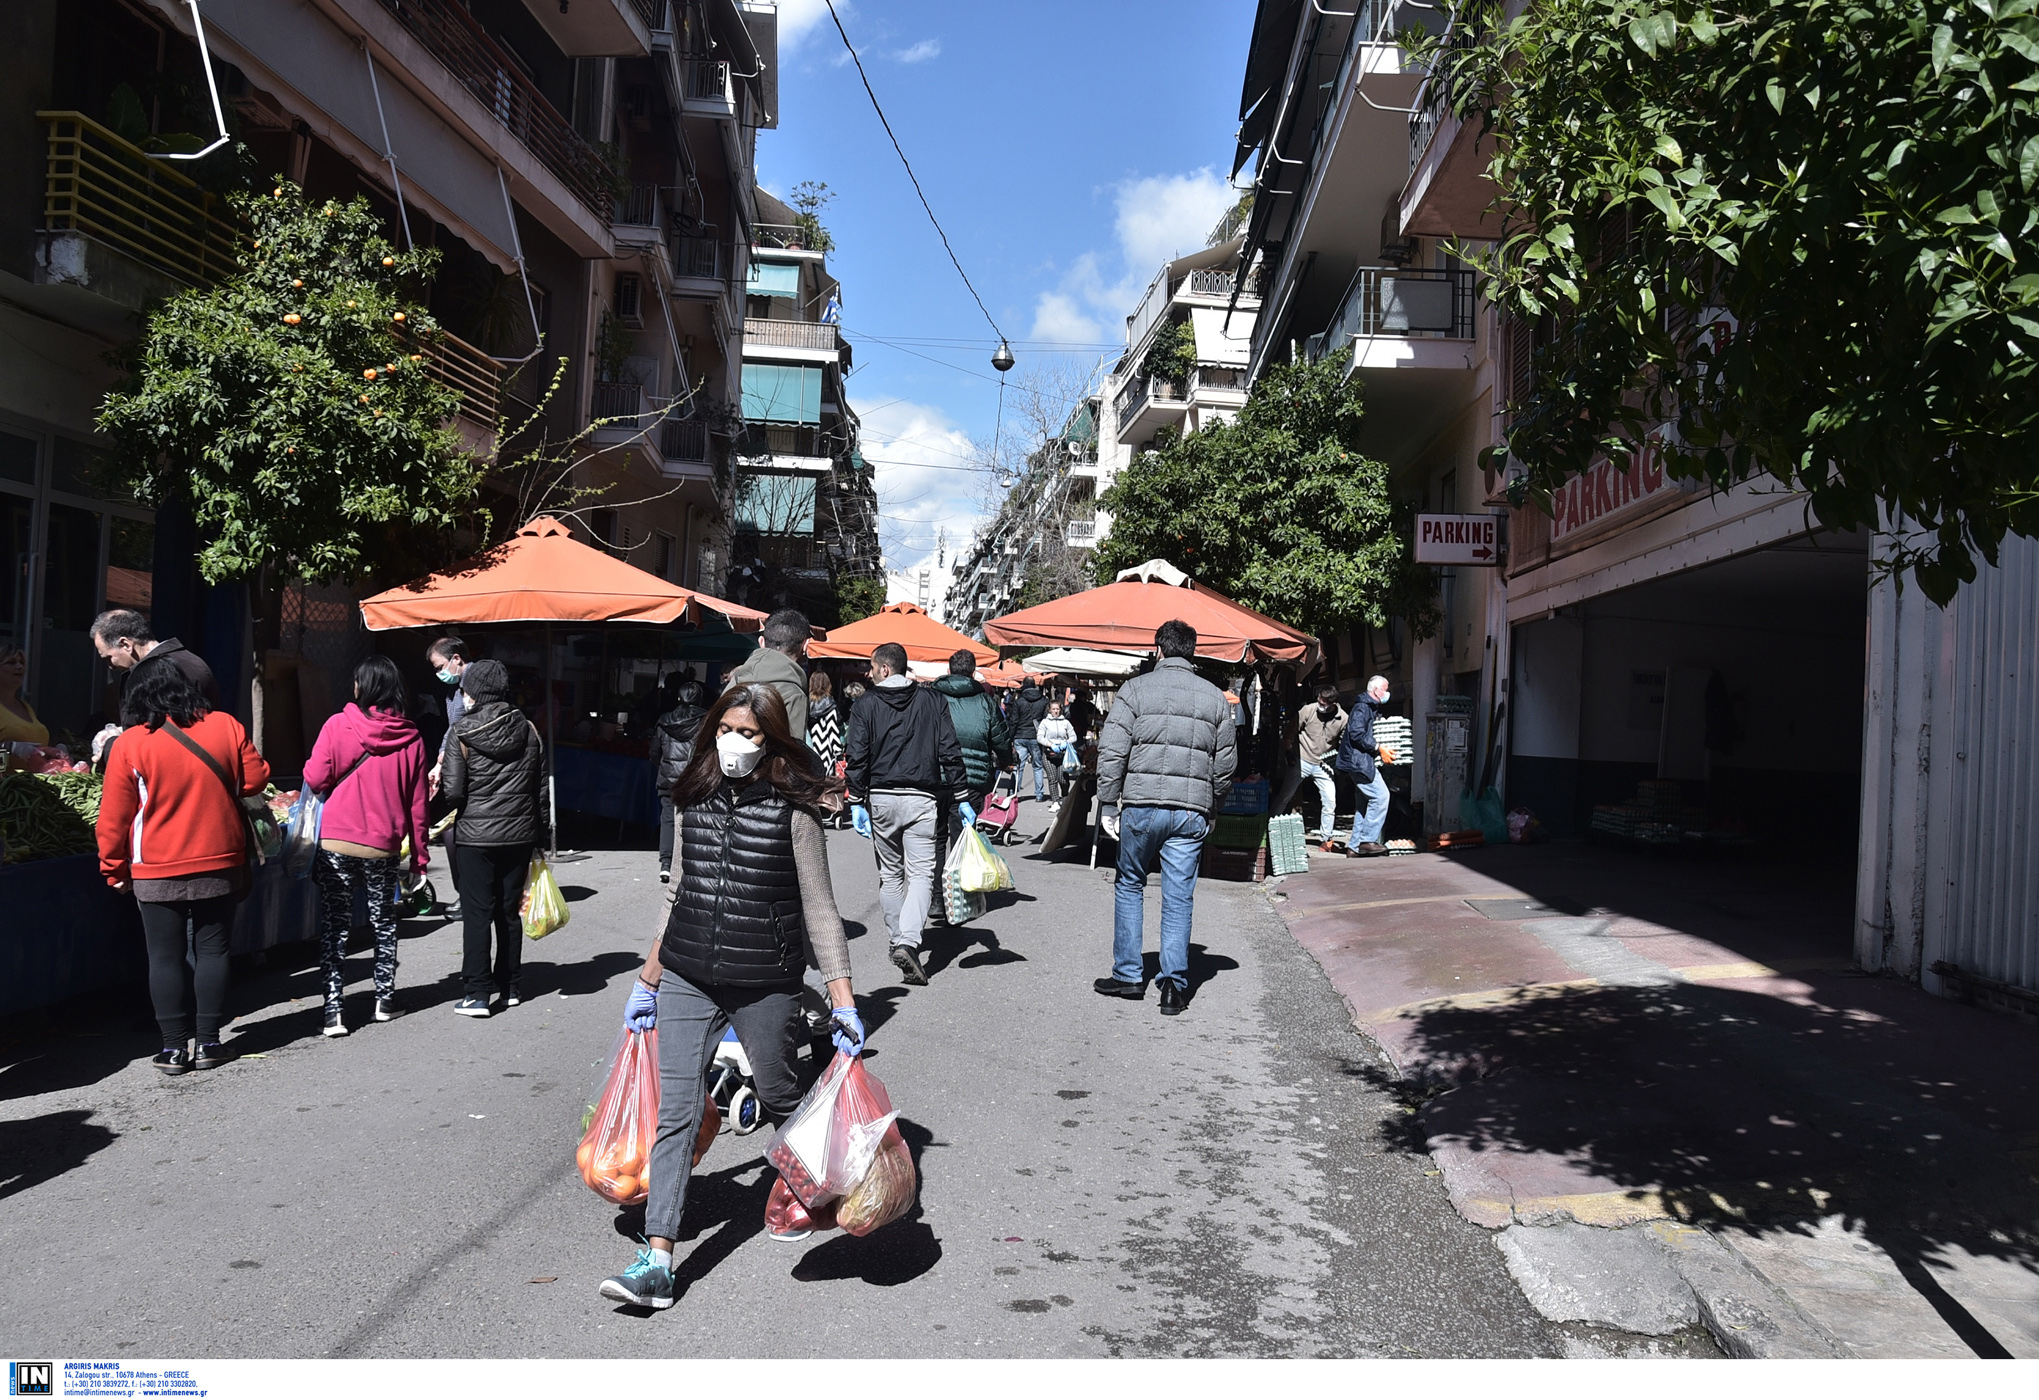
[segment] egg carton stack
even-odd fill
[[[1413,745],[1412,722],[1406,717],[1395,716],[1377,718],[1374,728],[1376,742],[1381,747],[1393,750],[1396,756],[1393,766],[1407,765],[1412,761]]]
[[[1269,823],[1267,835],[1271,873],[1278,876],[1304,873],[1308,871],[1307,844],[1303,817],[1299,814],[1291,813],[1275,817]]]

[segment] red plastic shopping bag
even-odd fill
[[[594,1192],[621,1206],[644,1201],[650,1151],[658,1120],[660,1093],[656,1028],[643,1031],[622,1031],[602,1093],[589,1116],[575,1157],[583,1180]]]
[[[799,1201],[788,1188],[784,1177],[774,1180],[765,1209],[766,1229],[775,1234],[790,1234],[805,1230],[826,1230],[837,1228],[836,1211],[834,1202],[819,1203],[811,1211]]]
[[[625,1029],[619,1037],[602,1094],[588,1116],[576,1159],[583,1181],[598,1194],[619,1205],[639,1204],[646,1199],[651,1148],[660,1112],[660,1086],[656,1028],[638,1032]],[[697,1166],[720,1131],[722,1115],[706,1091],[691,1160]]]
[[[827,1206],[838,1224],[856,1234],[865,1234],[909,1211],[918,1187],[912,1161],[895,1125],[897,1117],[884,1087],[859,1058],[838,1054],[767,1149],[767,1159],[778,1171],[789,1196],[812,1216]]]

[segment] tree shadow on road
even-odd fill
[[[90,1121],[94,1111],[77,1109],[54,1112],[32,1118],[0,1122],[0,1201],[71,1171],[108,1146],[120,1136],[104,1125]]]
[[[1979,1354],[2003,1354],[1987,1331],[1933,1281],[1924,1264],[1954,1261],[1961,1250],[2039,1270],[2039,1190],[2025,1161],[2039,1126],[2039,1030],[1933,999],[1907,985],[1879,979],[1808,975],[1809,994],[1687,983],[1521,988],[1493,1003],[1420,1003],[1384,1030],[1406,1075],[1357,1064],[1347,1070],[1398,1095],[1410,1112],[1388,1131],[1399,1148],[1444,1153],[1455,1196],[1489,1199],[1492,1209],[1536,1212],[1535,1199],[1585,1190],[1580,1176],[1608,1184],[1638,1218],[1665,1214],[1717,1232],[1815,1234],[1835,1220],[1884,1252]]]

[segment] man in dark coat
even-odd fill
[[[1014,765],[1014,746],[1011,732],[986,687],[975,679],[976,659],[968,649],[959,649],[949,659],[949,674],[934,683],[934,689],[945,697],[962,753],[972,805],[981,810],[984,799],[995,783],[997,773]]]
[[[1339,743],[1335,762],[1339,771],[1354,775],[1358,802],[1348,843],[1347,855],[1370,857],[1388,854],[1381,840],[1389,804],[1389,790],[1378,764],[1395,762],[1395,753],[1377,743],[1374,731],[1375,721],[1385,710],[1390,698],[1388,681],[1377,674],[1369,679],[1365,692],[1355,701]]]
[[[1036,801],[1045,799],[1045,775],[1041,750],[1035,736],[1039,723],[1046,715],[1049,699],[1032,676],[1027,676],[1010,703],[1008,722],[1017,758],[1031,763]]]
[[[175,665],[193,681],[214,711],[225,709],[215,676],[206,662],[175,638],[157,640],[147,619],[130,609],[112,609],[99,615],[89,629],[97,654],[116,670],[130,672],[145,662]]]
[[[704,689],[699,682],[689,678],[678,683],[674,705],[658,719],[654,733],[655,784],[660,806],[659,875],[661,883],[670,883],[670,870],[674,846],[674,812],[672,794],[694,753],[696,736],[706,712],[701,703]]]

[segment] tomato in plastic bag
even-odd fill
[[[836,1222],[847,1234],[865,1236],[909,1213],[917,1197],[917,1176],[911,1154],[894,1125],[886,1131],[878,1151],[860,1182],[838,1202],[833,1203]]]
[[[789,1188],[782,1177],[774,1181],[765,1209],[765,1222],[767,1230],[776,1234],[793,1233],[802,1230],[827,1230],[836,1228],[836,1202],[830,1201],[822,1202],[810,1208],[802,1204]]]

